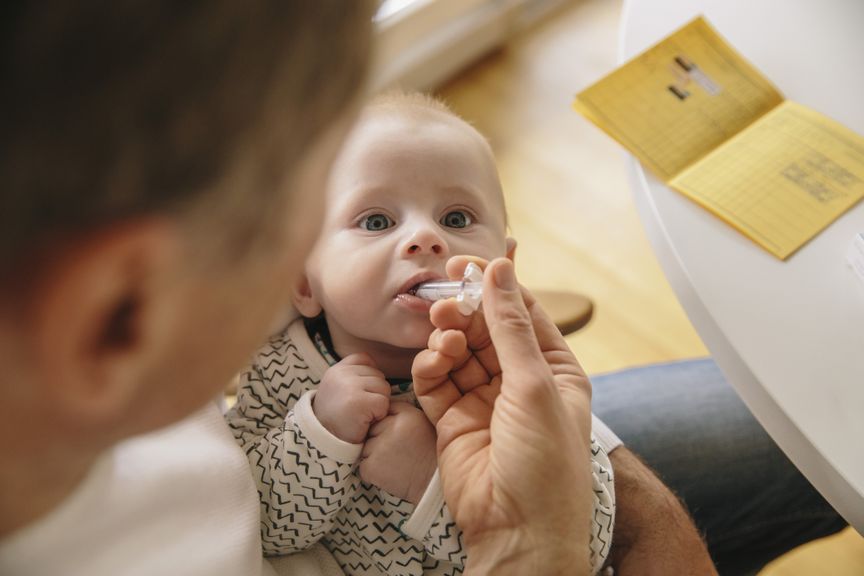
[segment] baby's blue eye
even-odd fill
[[[454,211],[448,212],[440,221],[442,225],[454,228],[464,228],[472,223],[471,217],[463,211],[455,210]]]
[[[368,231],[382,231],[392,226],[395,223],[389,217],[383,214],[378,213],[376,214],[372,214],[363,218],[360,223],[361,227]]]

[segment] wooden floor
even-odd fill
[[[707,355],[707,351],[677,302],[657,263],[631,201],[623,150],[571,109],[573,95],[615,67],[620,0],[577,0],[549,17],[444,86],[439,94],[489,138],[497,156],[508,205],[512,234],[518,240],[517,267],[521,280],[530,287],[575,290],[592,298],[596,306],[593,322],[567,340],[589,374],[635,365]],[[860,576],[864,573],[864,539],[851,530],[786,556],[762,572],[762,576],[801,576],[805,575]]]

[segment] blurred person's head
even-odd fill
[[[186,415],[215,395],[261,340],[276,310],[290,301],[291,285],[314,241],[322,211],[326,175],[356,112],[365,78],[371,38],[372,2],[257,0],[187,1],[148,0],[73,2],[47,0],[40,2],[5,2],[2,11],[0,170],[0,392],[3,396],[0,454],[7,462],[36,447],[61,459],[76,452],[96,451],[125,436],[159,427]],[[32,426],[38,417],[38,434],[11,433]]]
[[[423,94],[391,93],[378,97],[366,106],[334,165],[327,192],[327,204],[322,231],[296,290],[295,307],[306,317],[324,316],[335,351],[342,357],[359,352],[370,354],[387,376],[408,377],[414,354],[424,347],[433,329],[429,317],[430,303],[414,295],[414,289],[422,282],[446,278],[445,264],[452,255],[465,254],[490,259],[511,254],[516,244],[508,237],[503,194],[491,148],[480,133],[441,102]]]

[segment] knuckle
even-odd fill
[[[529,315],[526,309],[521,306],[509,305],[496,310],[495,317],[495,324],[500,327],[514,331],[528,331],[533,329],[532,323]]]
[[[372,400],[371,405],[374,412],[379,418],[387,414],[390,404],[389,398],[384,396],[376,395]]]
[[[439,347],[446,331],[439,328],[436,328],[430,335],[428,341],[428,349],[435,350]]]
[[[427,348],[420,351],[415,357],[412,364],[412,373],[425,369],[435,357],[435,351],[429,348]]]
[[[377,379],[370,388],[370,391],[380,396],[389,397],[391,393],[391,386],[386,380],[382,379]]]
[[[349,373],[348,369],[344,367],[340,367],[337,365],[327,370],[324,374],[321,381],[320,387],[333,388],[337,388],[344,385],[346,381],[346,377]]]

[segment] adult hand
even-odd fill
[[[428,348],[416,356],[412,372],[418,400],[438,431],[438,457],[445,499],[457,524],[461,527],[468,556],[465,574],[589,574],[589,528],[592,503],[590,465],[590,383],[558,331],[530,294],[517,284],[512,261],[498,258],[485,267],[483,286],[483,312],[466,318],[459,313],[453,300],[437,302],[429,314],[436,329],[430,337]],[[484,268],[483,260],[455,257],[448,262],[448,276],[459,279],[469,260]]]
[[[397,497],[415,504],[419,503],[436,469],[436,437],[435,430],[423,412],[408,402],[395,401],[390,403],[390,409],[387,416],[371,426],[361,456],[359,471],[361,479]]]
[[[351,354],[328,369],[324,375],[313,401],[313,410],[317,418],[326,429],[341,440],[356,444],[362,443],[365,439],[372,423],[385,417],[388,412],[390,401],[390,386],[384,375],[377,367],[371,357],[366,354]]]

